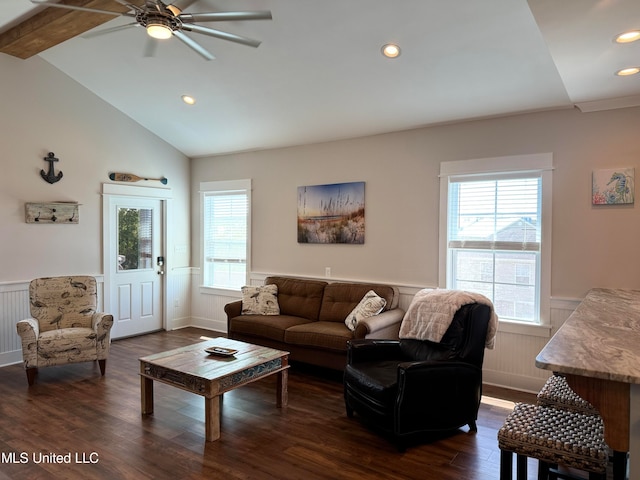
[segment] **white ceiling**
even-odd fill
[[[239,10],[272,10],[273,20],[205,24],[214,28],[262,40],[262,45],[256,49],[197,34],[188,34],[217,57],[207,62],[175,38],[160,43],[155,57],[143,57],[147,33],[139,26],[91,38],[76,37],[38,55],[190,157],[335,140],[457,121],[549,109],[579,107],[584,111],[640,105],[640,75],[619,78],[613,73],[623,67],[640,65],[640,41],[622,46],[612,42],[615,34],[640,27],[640,0],[310,0],[198,0],[184,11],[188,13]],[[29,0],[1,0],[0,5],[0,32],[36,7]],[[402,55],[392,60],[382,57],[380,47],[389,41],[401,45]],[[94,31],[130,22],[129,18],[119,17]],[[196,105],[188,106],[180,102],[182,93],[196,97]]]

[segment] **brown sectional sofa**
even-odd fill
[[[397,339],[401,322],[405,312],[398,307],[399,293],[397,288],[388,285],[338,282],[333,283],[289,277],[272,276],[266,278],[265,285],[274,284],[278,287],[277,298],[280,310],[280,315],[242,315],[242,301],[236,301],[225,305],[229,338],[288,351],[292,360],[343,371],[347,361],[347,342],[352,339],[367,338]],[[361,320],[353,332],[345,324],[345,319],[370,289],[386,300],[386,306],[381,313]]]

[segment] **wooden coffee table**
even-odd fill
[[[205,436],[207,441],[214,441],[220,438],[220,398],[223,393],[273,374],[277,374],[276,406],[280,408],[287,405],[288,356],[288,352],[220,337],[199,343],[139,358],[141,382],[141,406],[143,415],[153,414],[153,381],[161,382],[203,396],[205,400]],[[208,354],[205,349],[215,346],[238,351],[228,356]]]

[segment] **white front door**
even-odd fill
[[[162,297],[164,276],[163,203],[161,199],[118,196],[108,196],[108,240],[105,270],[109,284],[109,308],[104,310],[113,314],[115,318],[111,338],[118,338],[146,333],[163,329],[163,302]]]

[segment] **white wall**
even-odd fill
[[[15,322],[22,307],[12,307],[17,290],[22,291],[22,283],[36,277],[75,274],[102,275],[102,199],[100,194],[102,182],[110,182],[108,174],[113,171],[122,171],[151,177],[167,177],[173,200],[171,233],[174,238],[173,244],[183,247],[176,252],[167,252],[167,256],[172,255],[172,265],[179,270],[190,265],[189,159],[172,147],[115,109],[37,56],[25,61],[0,53],[0,144],[2,149],[0,164],[0,299],[0,337],[15,339]],[[79,224],[25,224],[25,202],[74,201],[79,203]],[[42,160],[51,150],[59,160],[54,170],[63,172],[62,180],[50,185],[40,177],[40,169],[48,170],[48,163]],[[180,308],[189,300],[187,295]],[[4,331],[2,325],[9,325],[8,330]]]
[[[199,239],[197,230],[199,210],[197,191],[200,181],[253,178],[252,271],[324,277],[324,266],[331,266],[333,277],[385,281],[404,285],[435,286],[438,280],[438,174],[440,162],[445,161],[545,152],[552,152],[554,160],[552,296],[557,297],[583,297],[591,287],[640,288],[640,277],[632,266],[640,267],[640,250],[636,247],[640,232],[640,209],[637,205],[593,207],[590,200],[591,176],[593,169],[640,165],[640,107],[584,114],[576,110],[564,110],[427,128],[330,143],[196,159],[192,160],[192,265],[198,265]],[[296,190],[297,186],[350,181],[366,181],[366,240],[363,246],[298,244],[296,234]]]
[[[108,172],[121,171],[154,177],[166,176],[173,193],[175,208],[181,215],[174,215],[176,243],[189,244],[188,195],[189,159],[38,57],[21,60],[0,53],[0,102],[2,109],[0,120],[0,144],[2,148],[0,183],[0,264],[0,281],[21,280],[48,275],[102,272],[102,249],[101,184],[109,181]],[[26,224],[24,220],[24,203],[57,200],[80,202],[80,222],[76,225],[48,225]],[[51,150],[59,159],[54,168],[63,172],[63,178],[55,184],[48,184],[39,175],[41,169],[48,170],[48,163],[42,160]],[[174,265],[189,265],[188,250],[174,259]]]
[[[640,208],[636,206],[591,206],[591,177],[593,169],[640,166],[640,107],[584,114],[576,110],[553,111],[425,128],[335,142],[196,159],[192,160],[192,265],[199,265],[198,182],[247,178],[253,179],[252,208],[252,269],[254,275],[275,273],[323,278],[326,265],[331,267],[333,279],[387,282],[406,288],[438,286],[438,267],[439,163],[445,161],[549,152],[554,157],[552,256],[552,325],[556,329],[590,288],[601,287],[640,289],[640,254],[636,243],[640,235]],[[366,181],[366,237],[364,245],[316,245],[298,244],[296,234],[296,192],[298,186],[352,181]],[[502,331],[495,351],[488,352],[485,368],[498,383],[532,389],[547,373],[535,370],[534,358],[548,338]],[[196,294],[191,307],[196,311],[205,311],[198,304],[207,301],[206,296]],[[212,324],[221,324],[224,313],[209,310]]]

